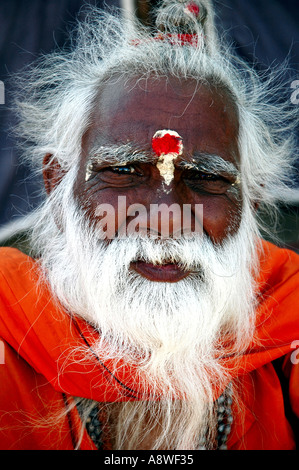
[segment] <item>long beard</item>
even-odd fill
[[[222,246],[216,246],[206,237],[197,234],[192,237],[159,241],[137,236],[113,240],[109,243],[99,239],[97,232],[90,227],[72,200],[68,199],[63,231],[53,229],[52,241],[49,237],[42,253],[42,263],[53,292],[58,299],[68,310],[92,323],[100,333],[99,343],[92,346],[101,359],[115,358],[115,365],[120,357],[127,362],[138,366],[138,378],[140,389],[150,389],[152,395],[136,403],[126,403],[115,407],[107,406],[110,416],[114,416],[114,438],[115,448],[136,449],[153,436],[150,446],[154,449],[197,449],[200,436],[206,436],[208,448],[214,437],[214,388],[222,389],[229,381],[229,373],[221,364],[220,358],[226,354],[239,354],[246,349],[252,337],[254,329],[254,287],[253,276],[256,265],[256,255],[254,247],[255,227],[250,210],[244,206],[242,222],[237,234],[226,239]],[[176,283],[161,283],[149,281],[130,269],[131,262],[142,260],[155,264],[172,261],[193,273]],[[229,350],[223,348],[223,338],[228,338]]]

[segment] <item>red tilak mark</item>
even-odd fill
[[[191,1],[186,7],[186,9],[196,17],[198,17],[200,12],[200,8],[199,7],[196,3]]]
[[[176,153],[179,154],[180,148],[181,140],[179,137],[166,133],[166,134],[160,137],[154,137],[152,140],[152,147],[157,156],[159,156],[162,154]]]
[[[158,33],[148,41],[163,41],[167,42],[172,45],[178,45],[182,46],[186,45],[190,45],[194,47],[197,47],[203,38],[202,34],[185,34],[180,33],[178,34],[162,33]],[[135,39],[130,41],[130,44],[134,46],[138,46],[146,42],[143,40]]]

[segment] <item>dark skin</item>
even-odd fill
[[[96,222],[95,212],[99,204],[110,203],[116,210],[116,231],[119,231],[118,220],[123,225],[128,225],[132,218],[124,215],[117,217],[118,195],[126,196],[127,207],[135,203],[143,204],[149,211],[150,204],[188,204],[192,206],[194,223],[194,204],[203,204],[203,232],[216,244],[221,244],[229,234],[236,232],[240,223],[242,204],[242,194],[240,185],[233,187],[235,181],[222,174],[211,177],[201,171],[190,171],[180,167],[180,161],[191,162],[196,154],[205,154],[206,158],[216,155],[239,168],[240,160],[238,148],[238,119],[235,107],[224,91],[219,91],[202,86],[197,89],[195,82],[172,79],[149,80],[138,84],[133,79],[125,86],[120,82],[116,84],[107,83],[99,92],[92,118],[92,124],[82,139],[82,152],[78,174],[74,186],[74,197],[92,224]],[[176,158],[174,176],[169,186],[165,187],[165,182],[156,164],[152,146],[152,139],[157,130],[172,129],[182,137],[184,148],[183,154]],[[108,165],[95,164],[87,179],[87,169],[95,147],[121,145],[131,141],[152,158],[152,163],[140,163],[114,168]],[[155,282],[176,282],[189,275],[174,266],[145,266],[141,262],[131,266],[141,275]],[[47,192],[51,192],[61,180],[63,173],[56,159],[48,166],[51,156],[47,155],[45,159],[44,179]],[[138,449],[152,449],[157,436],[161,431],[161,426],[158,422],[148,436],[140,442]],[[109,422],[112,435],[121,404],[111,403],[109,411]],[[170,218],[170,234],[175,221]]]
[[[235,106],[224,90],[217,90],[213,87],[198,86],[195,81],[159,78],[136,83],[136,79],[132,79],[125,85],[121,82],[109,82],[103,86],[99,93],[92,119],[92,124],[84,136],[82,142],[82,153],[78,175],[74,187],[74,196],[91,222],[96,222],[95,211],[99,204],[108,203],[115,207],[115,227],[117,232],[120,224],[127,225],[133,218],[122,213],[118,218],[118,195],[126,196],[127,207],[136,203],[142,204],[149,212],[150,204],[179,204],[180,208],[185,204],[191,204],[193,225],[195,204],[203,204],[203,232],[216,244],[221,244],[229,234],[236,232],[240,223],[242,203],[242,195],[240,186],[232,176],[222,171],[216,175],[198,170],[182,168],[181,162],[192,163],[195,156],[203,155],[206,160],[212,159],[215,155],[239,169],[240,159],[238,147],[238,119]],[[156,130],[170,129],[175,131],[182,137],[184,150],[174,161],[175,169],[171,183],[165,188],[165,182],[156,164],[157,159],[150,145]],[[99,163],[89,166],[94,148],[125,145],[129,141],[150,157],[151,162],[142,163],[138,161],[117,167]],[[175,282],[189,274],[170,263],[163,266],[155,266],[137,262],[131,265],[141,275],[153,281]],[[57,162],[51,165],[44,173],[46,188],[49,193],[61,178],[61,171]],[[169,220],[170,235],[175,222],[174,215]],[[87,168],[92,168],[87,179]]]

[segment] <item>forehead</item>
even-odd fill
[[[206,153],[217,154],[230,161],[238,161],[238,119],[236,107],[227,92],[212,85],[207,86],[192,80],[184,80],[159,78],[139,79],[135,78],[127,81],[116,80],[106,83],[101,89],[96,100],[91,126],[83,138],[83,149],[87,152],[92,148],[103,145],[116,145],[131,142],[140,146],[145,150],[150,148],[152,138],[158,129],[171,129],[175,131],[182,137],[185,150],[191,153],[198,150]]]

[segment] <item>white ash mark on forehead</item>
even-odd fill
[[[154,134],[153,139],[161,139],[161,143],[158,161],[157,160],[156,166],[158,169],[162,178],[164,179],[164,183],[169,186],[174,177],[174,172],[175,168],[174,163],[178,156],[182,154],[183,150],[183,145],[181,136],[175,131],[171,130],[159,130]],[[175,148],[167,153],[163,152],[163,146],[164,141],[168,136],[172,136],[176,138],[176,144]]]

